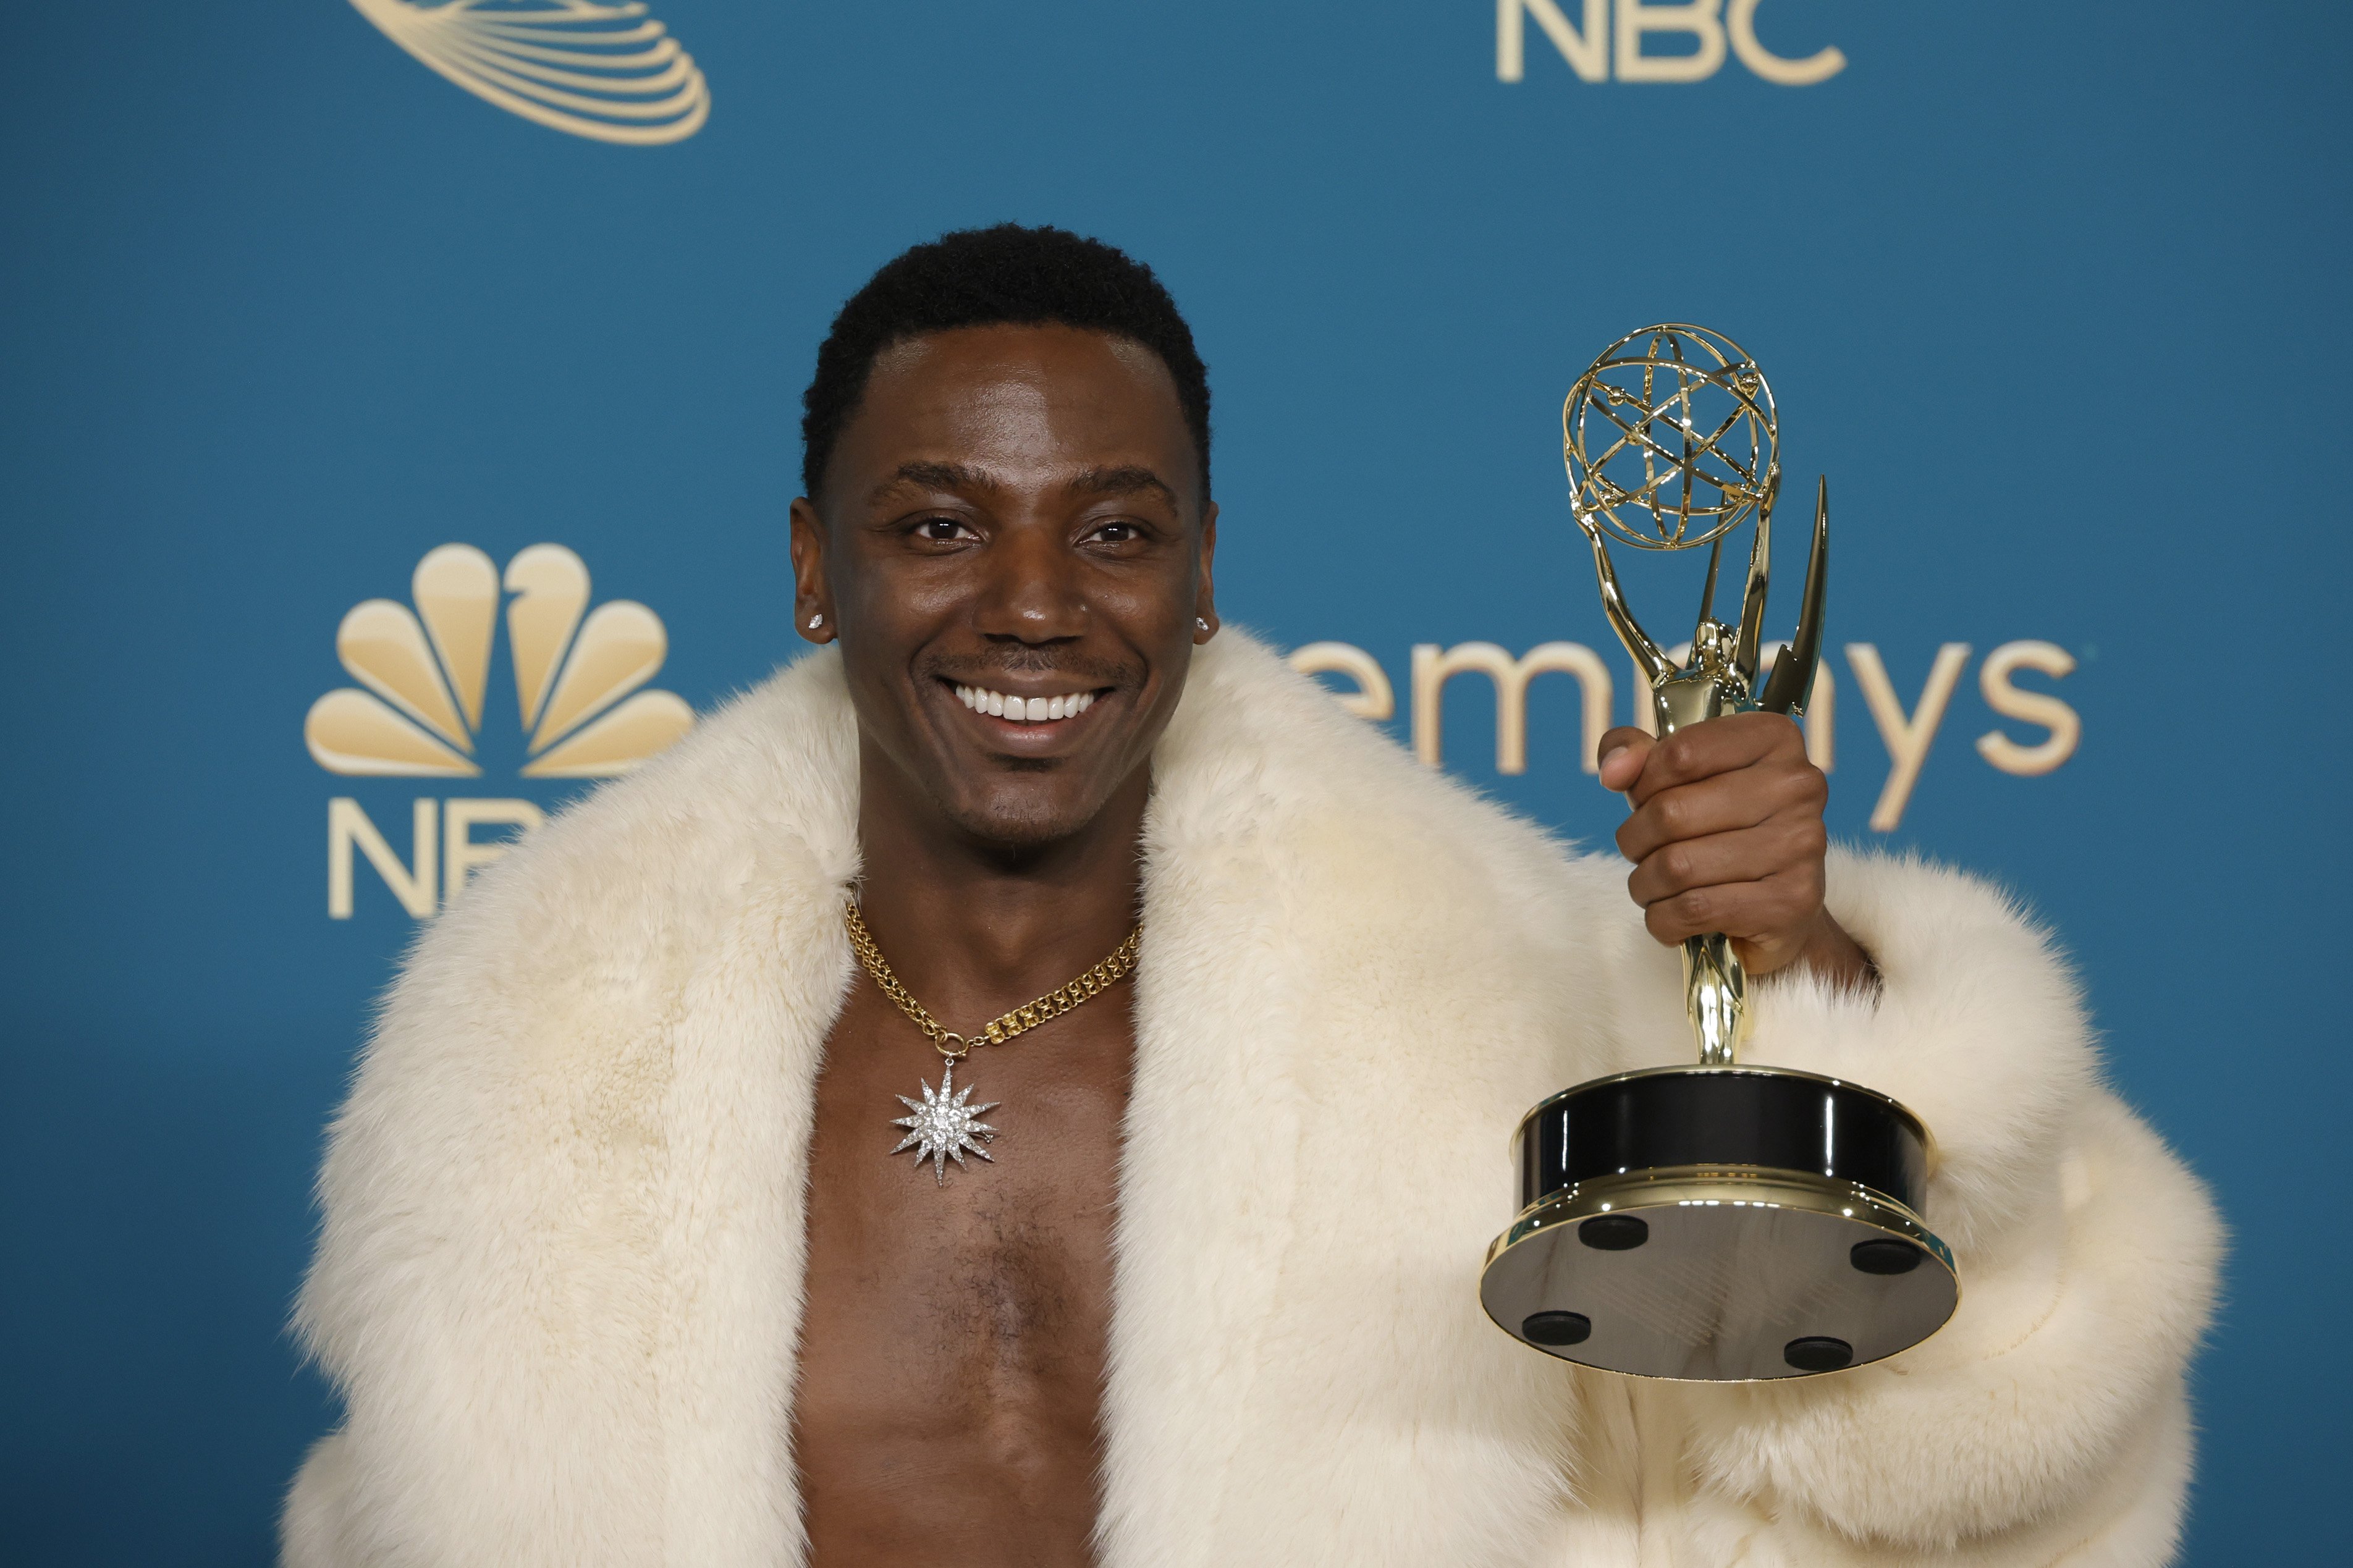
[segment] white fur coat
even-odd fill
[[[1840,854],[1831,864],[1831,907],[1884,972],[1877,1006],[1800,982],[1766,982],[1752,1058],[1859,1079],[1921,1112],[1943,1150],[1926,1218],[1953,1246],[1967,1284],[1957,1317],[1925,1346],[1848,1374],[1748,1387],[1640,1384],[1577,1369],[1518,1345],[1483,1319],[1475,1290],[1484,1246],[1512,1217],[1507,1136],[1539,1097],[1605,1072],[1687,1058],[1676,956],[1644,935],[1613,860],[1579,857],[1415,762],[1256,643],[1230,632],[1203,651],[1154,766],[1134,1089],[1120,1185],[1101,1551],[1106,1568],[1553,1565],[1558,1568],[2147,1565],[2169,1559],[2191,1455],[2182,1370],[2209,1311],[2221,1229],[2200,1185],[2101,1084],[2092,1037],[2063,963],[1999,892],[1922,863]],[[298,1310],[302,1334],[345,1395],[346,1423],[312,1451],[288,1500],[283,1548],[292,1568],[786,1568],[805,1559],[787,1440],[803,1280],[805,1155],[820,1051],[854,968],[839,910],[857,871],[854,722],[834,656],[792,666],[646,769],[570,810],[481,878],[427,931],[390,994],[325,1158],[320,1247]]]

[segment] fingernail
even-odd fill
[[[1628,747],[1620,746],[1612,749],[1602,757],[1600,766],[1605,772],[1617,757],[1627,753]]]

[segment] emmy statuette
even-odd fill
[[[1739,1061],[1752,1025],[1745,973],[1728,937],[1709,934],[1683,943],[1685,996],[1699,1062],[1625,1073],[1569,1088],[1531,1109],[1516,1132],[1521,1212],[1488,1251],[1480,1290],[1488,1315],[1522,1342],[1575,1363],[1627,1374],[1710,1382],[1756,1381],[1832,1372],[1892,1356],[1936,1332],[1957,1306],[1959,1285],[1950,1251],[1919,1216],[1935,1147],[1925,1124],[1897,1101],[1851,1082]],[[1661,735],[1720,715],[1760,710],[1801,715],[1820,655],[1827,561],[1827,483],[1821,483],[1798,631],[1757,691],[1778,466],[1777,414],[1769,386],[1751,357],[1725,336],[1686,324],[1648,326],[1608,348],[1577,382],[1563,407],[1564,447],[1576,520],[1591,546],[1606,616],[1645,679]],[[1641,551],[1711,549],[1690,654],[1680,665],[1640,627],[1625,600],[1607,545],[1610,538]],[[1753,519],[1756,528],[1736,626],[1715,620],[1714,599],[1725,538]]]

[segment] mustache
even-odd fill
[[[1145,672],[1140,665],[1050,648],[1016,647],[998,651],[987,658],[936,656],[923,659],[918,668],[920,674],[958,684],[986,685],[990,675],[1051,675],[1082,681],[1091,685],[1117,687],[1141,685]]]

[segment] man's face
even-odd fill
[[[1204,503],[1198,456],[1169,374],[1155,353],[1130,340],[1060,326],[991,326],[943,332],[901,343],[881,355],[831,456],[820,495],[792,509],[797,622],[806,637],[813,614],[839,639],[871,770],[877,754],[896,777],[969,836],[1010,848],[1041,846],[1080,832],[1144,767],[1180,695],[1192,647],[1216,626],[1209,576],[1217,512]]]

